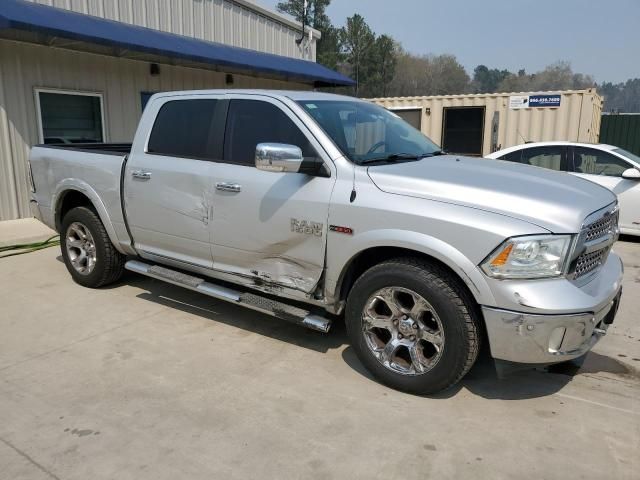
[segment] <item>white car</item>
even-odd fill
[[[591,144],[555,141],[530,143],[504,149],[490,154],[486,158],[505,160],[565,172],[585,178],[610,189],[618,196],[620,208],[620,230],[622,234],[640,235],[640,157],[618,147],[604,144]]]

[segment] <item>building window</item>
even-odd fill
[[[36,90],[36,100],[38,112],[40,142],[47,144],[64,143],[99,143],[104,141],[104,124],[102,95],[94,93],[48,90]]]

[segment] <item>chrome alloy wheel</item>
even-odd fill
[[[418,375],[426,373],[434,367],[441,357],[445,342],[443,326],[435,310],[423,297],[411,290],[398,287],[388,287],[375,292],[366,302],[362,317],[362,327],[367,346],[380,363],[394,372],[406,375]]]
[[[67,229],[65,241],[66,250],[69,260],[76,271],[83,275],[89,275],[94,269],[96,262],[96,248],[94,240],[90,232],[86,226],[79,222],[74,222]]]

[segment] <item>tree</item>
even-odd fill
[[[474,69],[473,86],[475,93],[492,93],[496,91],[502,81],[512,74],[508,70],[490,69],[484,65],[479,65]]]
[[[529,75],[524,72],[524,70],[520,70],[517,75],[511,74],[506,77],[499,85],[496,91],[499,92],[523,92],[527,91],[534,90],[533,85],[533,75]]]
[[[355,95],[358,96],[361,83],[365,84],[371,76],[373,68],[372,61],[372,56],[375,37],[369,26],[361,15],[356,14],[351,17],[347,18],[346,24],[340,31],[340,41],[345,60],[351,70],[351,74],[356,83],[355,88]]]
[[[393,96],[413,96],[459,94],[468,92],[470,88],[470,79],[464,68],[457,60],[455,56],[446,54],[442,55],[418,56],[402,51],[398,55],[396,74],[389,90],[389,94]]]
[[[308,5],[305,23],[308,25],[321,31],[331,25],[331,21],[326,14],[326,10],[332,0],[307,0]],[[279,12],[289,14],[302,24],[303,18],[303,12],[305,0],[285,0],[278,3],[276,8]]]
[[[603,111],[617,113],[640,113],[640,77],[616,84],[610,82],[606,82],[597,86],[597,90],[604,98],[604,104]]]
[[[362,86],[361,93],[363,96],[374,97],[387,97],[392,82],[395,76],[397,61],[397,55],[398,45],[389,35],[381,35],[375,39],[372,53],[370,58],[372,74],[368,84]]]
[[[429,65],[427,71],[428,87],[432,95],[458,94],[467,93],[470,89],[470,78],[463,66],[458,61],[454,55],[446,54],[429,57]]]
[[[570,63],[562,61],[548,66],[543,70],[533,74],[526,74],[524,69],[519,71],[517,76],[512,74],[506,77],[501,83],[498,88],[500,92],[542,91],[580,89],[592,87],[596,84],[591,76],[573,72]]]
[[[317,45],[316,56],[317,62],[334,70],[337,70],[343,58],[341,52],[340,33],[340,29],[334,27],[334,26],[330,26],[322,32],[322,37],[320,41]]]
[[[428,63],[425,57],[415,56],[400,49],[397,60],[396,73],[394,78],[390,86],[390,90],[389,95],[394,96],[410,96],[419,95],[418,91],[424,91],[425,87],[424,83],[424,72],[428,67]]]
[[[550,65],[540,72],[536,74],[533,82],[536,89],[541,90],[555,90],[578,89],[590,87],[594,85],[594,81],[592,77],[581,74],[574,73],[569,62],[558,62]]]
[[[316,46],[316,61],[332,69],[336,69],[340,60],[340,47],[338,31],[332,24],[326,12],[327,7],[331,4],[331,0],[308,0],[308,6],[305,24],[320,31],[322,35]],[[303,19],[304,0],[285,0],[278,3],[276,8],[279,12],[291,15],[302,25]]]

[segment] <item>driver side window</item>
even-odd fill
[[[605,151],[582,147],[574,147],[573,162],[574,172],[578,173],[617,177],[621,177],[624,171],[632,166],[623,160]]]
[[[282,110],[270,103],[258,100],[233,99],[230,103],[227,118],[224,145],[224,162],[250,166],[255,166],[255,151],[258,143],[280,143],[298,146],[302,151],[303,157],[313,162],[318,158],[317,153],[304,134]]]

